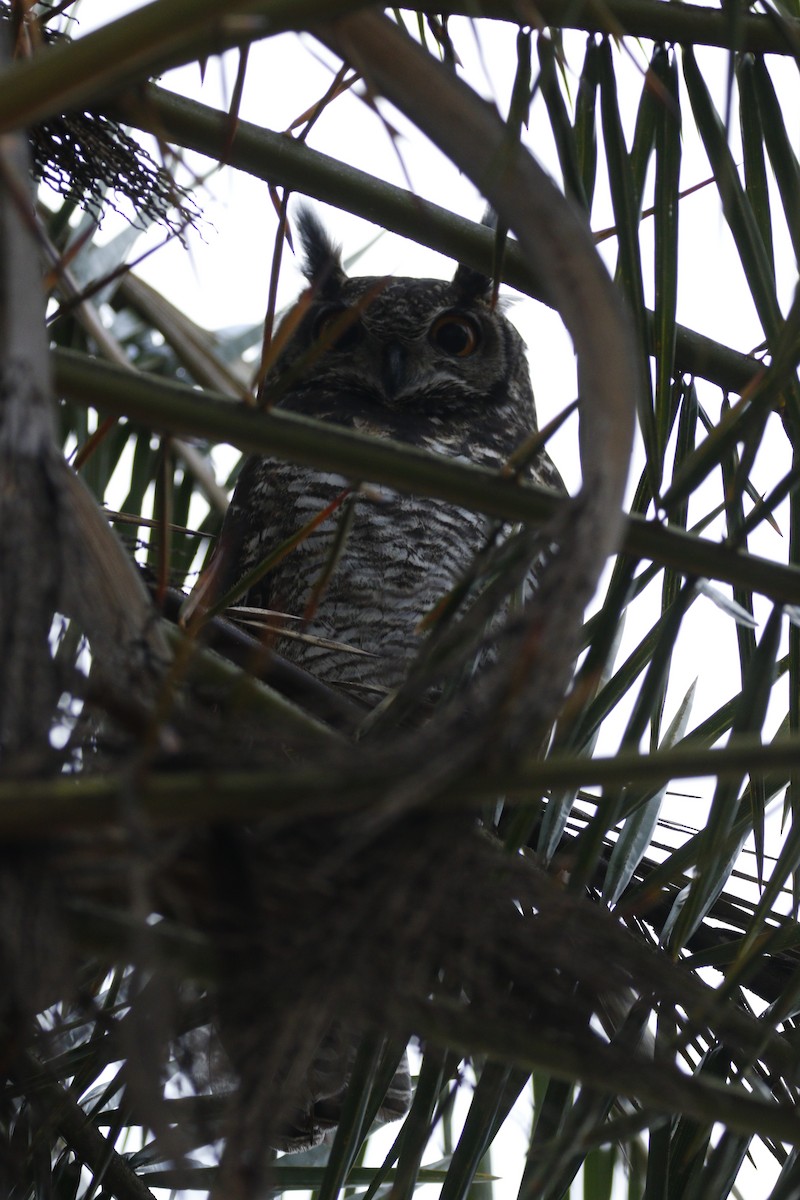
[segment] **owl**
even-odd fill
[[[422,643],[419,624],[450,593],[489,538],[494,525],[488,518],[443,501],[407,495],[365,480],[351,492],[353,482],[337,474],[256,455],[244,463],[215,551],[188,604],[186,615],[224,593],[327,508],[332,515],[290,550],[238,603],[267,612],[276,650],[325,682],[372,702],[401,683]],[[309,288],[292,316],[299,319],[264,384],[265,400],[275,391],[280,409],[499,470],[516,448],[537,429],[536,412],[522,338],[492,300],[491,279],[461,264],[450,282],[435,279],[347,277],[339,253],[311,210],[301,209],[298,221]],[[527,469],[530,479],[563,490],[558,473],[542,449]]]
[[[322,681],[372,704],[401,684],[425,640],[420,625],[451,594],[478,557],[509,534],[488,518],[444,501],[398,493],[373,481],[351,481],[335,473],[259,455],[245,461],[215,550],[190,599],[186,615],[225,594],[269,558],[272,568],[246,587],[240,610],[264,611],[277,651]],[[275,338],[282,348],[265,382],[263,400],[291,413],[493,469],[501,469],[512,454],[536,429],[536,412],[523,343],[515,328],[493,303],[491,279],[462,264],[451,279],[347,277],[338,251],[312,212],[302,209],[298,223],[309,287]],[[290,1151],[316,1145],[338,1121],[358,1039],[338,1015],[333,1020],[271,1133],[273,1147]],[[269,882],[287,857],[293,862],[289,878],[310,879],[316,859],[337,837],[326,830],[301,829],[277,844],[267,830],[260,876]],[[385,1098],[383,1118],[402,1116],[410,1101],[408,1062],[403,1060]],[[541,448],[527,468],[530,479],[560,488],[559,475]],[[269,1075],[279,1085],[291,1075],[292,1054]],[[260,1055],[248,1047],[239,1054],[244,1070]],[[253,900],[242,906],[252,914],[260,905],[257,880]],[[303,929],[315,924],[313,914],[299,921]],[[329,518],[306,530],[327,509]],[[272,1003],[270,987],[265,987],[265,1007]],[[285,554],[294,536],[307,531]]]

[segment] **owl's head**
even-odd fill
[[[292,384],[283,404],[314,414],[314,395],[345,396],[362,410],[368,423],[371,412],[379,423],[382,414],[468,419],[513,405],[516,423],[533,427],[535,416],[522,338],[506,318],[492,306],[492,280],[467,266],[459,265],[451,281],[398,277],[348,277],[342,265],[340,253],[312,211],[303,207],[296,222],[304,252],[304,273],[310,285],[293,317],[298,323],[277,363],[274,378],[288,372]]]

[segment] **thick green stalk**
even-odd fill
[[[281,187],[286,187],[355,214],[487,273],[493,270],[494,232],[438,205],[311,148],[294,139],[240,119],[233,133],[226,113],[151,84],[142,91],[129,91],[115,100],[110,112],[134,127],[215,159],[221,158],[232,167]],[[726,391],[740,393],[764,368],[750,357],[678,324],[676,328],[676,369],[711,381]],[[503,260],[502,281],[552,306],[546,280],[538,278],[514,241],[508,241]],[[648,313],[649,329],[653,316]]]
[[[249,452],[270,454],[337,471],[350,478],[372,480],[449,501],[503,519],[541,525],[552,518],[568,500],[476,466],[425,453],[382,439],[374,439],[287,413],[265,413],[212,393],[195,390],[181,384],[135,374],[70,351],[56,350],[53,355],[57,391],[64,398],[101,409],[105,413],[131,417],[151,427],[232,444]],[[753,555],[746,555],[718,544],[636,516],[627,518],[621,549],[638,558],[647,558],[689,574],[739,585],[787,603],[800,604],[800,570]]]
[[[180,827],[197,828],[220,821],[291,820],[319,814],[373,809],[381,788],[392,788],[397,778],[385,766],[361,760],[340,769],[328,763],[250,771],[213,769],[183,772],[170,771],[142,776],[137,789],[137,812],[145,824],[160,828]],[[679,779],[706,776],[728,779],[795,767],[800,751],[797,739],[785,738],[767,745],[750,736],[742,736],[734,744],[719,749],[691,746],[643,754],[633,751],[589,759],[573,755],[534,761],[513,770],[501,769],[457,781],[439,794],[429,796],[426,803],[447,809],[474,809],[478,803],[505,793],[507,803],[527,803],[532,790],[576,786],[616,787],[643,784],[653,787]],[[50,779],[0,781],[0,836],[8,842],[55,837],[62,832],[113,827],[125,823],[130,786],[128,774],[98,776],[60,776]]]

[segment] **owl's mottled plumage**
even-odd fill
[[[536,413],[522,339],[506,317],[491,305],[491,280],[461,265],[451,281],[408,278],[347,278],[337,252],[312,214],[303,210],[299,223],[311,293],[303,317],[266,381],[265,394],[289,372],[293,381],[278,399],[280,408],[375,436],[387,438],[496,469],[536,427]],[[326,682],[354,689],[363,695],[397,686],[421,644],[418,623],[453,587],[484,543],[491,524],[487,518],[447,503],[370,484],[349,501],[355,508],[345,546],[308,624],[287,623],[289,629],[367,652],[365,656],[302,639],[279,638],[276,649]],[[334,474],[265,457],[251,457],[243,467],[204,587],[213,581],[213,594],[220,594],[341,494],[351,481]],[[302,619],[316,584],[330,562],[341,511],[292,551],[240,603]],[[533,479],[559,487],[558,475],[543,451],[532,466]]]
[[[299,221],[310,288],[289,319],[299,319],[265,382],[265,400],[277,394],[281,409],[491,468],[499,468],[536,428],[536,413],[522,339],[504,315],[491,305],[491,280],[461,265],[451,281],[408,278],[347,278],[337,252],[314,217],[305,211]],[[451,591],[485,545],[492,525],[488,518],[442,501],[399,493],[366,480],[364,489],[350,497],[349,531],[308,623],[287,625],[315,639],[276,638],[276,650],[330,685],[343,686],[367,700],[400,684],[423,641],[419,621]],[[325,471],[258,455],[244,464],[215,553],[190,602],[195,608],[226,591],[338,497],[353,482]],[[356,1035],[337,1020],[317,1050],[313,1065],[282,1111],[276,1145],[291,1150],[315,1144],[338,1120]],[[239,603],[302,619],[331,560],[342,517],[341,510],[280,561]],[[407,1106],[411,1088],[404,1062],[385,1101],[386,1115],[399,1116]],[[542,450],[529,469],[533,479],[559,488],[560,478]]]

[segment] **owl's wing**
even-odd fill
[[[201,573],[181,610],[181,623],[185,625],[195,616],[201,617],[225,595],[254,563],[249,561],[248,544],[252,542],[255,526],[268,524],[272,498],[270,486],[270,461],[262,458],[249,458],[244,465],[209,562]],[[261,583],[260,590],[263,596],[265,586]]]
[[[534,463],[531,473],[532,481],[539,485],[550,489],[564,495],[568,494],[568,490],[557,468],[548,454],[544,450]]]

